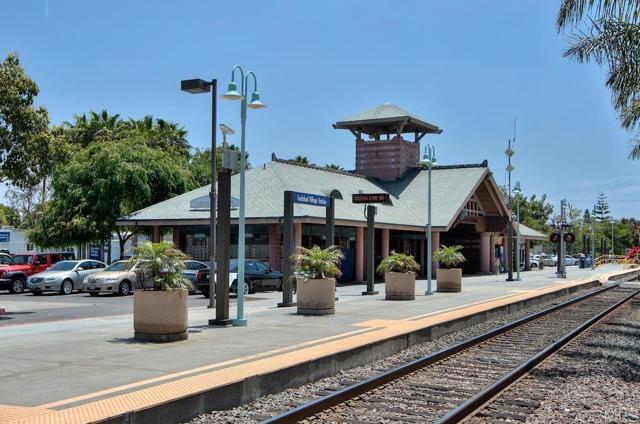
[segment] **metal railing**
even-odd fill
[[[601,255],[595,259],[595,268],[605,264],[620,264],[627,265],[639,262],[635,261],[628,258],[624,255],[608,255]]]

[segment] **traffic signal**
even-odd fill
[[[560,241],[560,234],[556,232],[555,232],[550,235],[550,241],[553,243],[559,243]]]
[[[565,233],[563,236],[563,240],[567,243],[574,243],[576,238],[574,233]]]

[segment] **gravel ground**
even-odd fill
[[[612,314],[604,321],[598,324],[547,360],[508,390],[481,412],[484,418],[476,417],[469,422],[476,423],[495,422],[498,415],[503,414],[501,421],[516,422],[515,417],[507,418],[503,415],[509,410],[505,405],[513,406],[517,402],[532,402],[536,404],[527,415],[518,417],[517,421],[529,423],[564,423],[568,422],[591,423],[640,423],[640,297],[635,299]]]
[[[596,289],[586,289],[524,310],[504,315],[498,318],[440,338],[434,341],[413,346],[398,353],[370,364],[342,371],[334,377],[328,377],[313,383],[279,393],[262,397],[252,402],[230,410],[214,411],[208,414],[204,414],[193,419],[190,424],[234,423],[241,424],[258,423],[279,413],[305,403],[314,398],[320,397],[346,384],[352,384],[378,374],[454,344],[483,333],[497,327],[557,304],[585,294]]]

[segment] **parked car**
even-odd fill
[[[245,260],[245,277],[244,294],[251,294],[257,291],[281,290],[283,275],[281,272],[275,271],[267,264],[254,260]],[[209,278],[210,268],[198,272],[196,279],[196,284],[205,297],[209,297]],[[231,259],[230,264],[229,272],[230,292],[237,292],[237,278],[238,264],[237,259]]]
[[[62,252],[60,253],[35,253],[17,254],[12,256],[11,260],[7,266],[0,267],[0,289],[8,290],[15,294],[24,292],[26,288],[26,282],[28,277],[37,273],[42,272],[52,265],[62,260],[72,260],[76,258],[73,252]]]
[[[570,255],[565,255],[565,266],[574,266],[579,264],[579,260]],[[552,263],[551,265],[553,266],[557,265],[558,258],[555,254],[551,259]]]
[[[194,260],[186,260],[184,262],[185,268],[182,273],[184,277],[190,281],[194,287],[193,293],[197,290],[196,278],[199,271],[203,270],[208,268],[208,265],[202,262]]]
[[[56,263],[43,272],[32,275],[27,280],[27,288],[35,295],[40,295],[44,292],[59,292],[65,295],[69,294],[76,290],[82,291],[83,288],[82,283],[85,277],[91,274],[101,271],[106,267],[105,263],[94,260],[65,260]]]
[[[10,262],[12,258],[13,257],[9,254],[0,252],[0,266],[8,265]]]
[[[132,293],[137,276],[136,272],[139,262],[133,263],[126,261],[117,261],[101,271],[87,276],[83,281],[83,291],[87,292],[92,296],[97,296],[101,293],[106,293],[110,294],[115,293],[121,296],[126,296]]]

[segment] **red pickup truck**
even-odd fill
[[[27,277],[45,270],[52,265],[62,260],[71,260],[76,258],[73,252],[64,252],[60,253],[36,253],[14,254],[8,265],[0,266],[0,290],[8,290],[16,295],[25,291]]]

